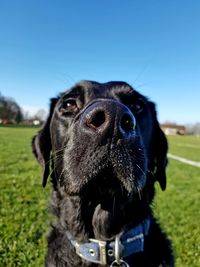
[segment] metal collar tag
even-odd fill
[[[114,266],[123,267],[129,267],[128,263],[123,260],[122,259],[122,251],[123,245],[121,243],[120,239],[120,235],[117,235],[115,239],[115,259],[110,266],[111,267],[116,267]]]

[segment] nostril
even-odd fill
[[[94,114],[92,116],[88,122],[87,121],[87,125],[91,128],[98,128],[105,123],[106,119],[104,111],[99,111]]]
[[[121,127],[123,130],[124,131],[127,133],[128,133],[134,130],[136,125],[134,118],[133,118],[128,114],[124,114],[121,120]]]

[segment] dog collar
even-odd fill
[[[128,266],[122,259],[127,257],[133,254],[144,251],[144,237],[148,235],[151,223],[151,219],[147,218],[141,223],[132,229],[115,237],[115,240],[109,241],[102,241],[94,239],[89,239],[89,242],[84,243],[80,243],[70,238],[71,243],[75,248],[78,255],[83,259],[87,261],[103,265],[110,264],[112,266],[116,266],[111,264],[116,262],[119,266]],[[120,262],[126,264],[120,265]]]

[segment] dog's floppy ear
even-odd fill
[[[33,153],[38,161],[42,167],[43,171],[42,178],[43,176],[42,184],[44,188],[46,185],[49,174],[50,164],[50,157],[52,145],[51,144],[50,129],[50,125],[52,116],[57,100],[58,99],[54,98],[52,99],[51,100],[50,111],[47,119],[42,128],[38,133],[37,135],[33,137],[32,142],[32,149]]]
[[[164,133],[163,132],[160,127],[157,118],[157,116],[154,103],[150,102],[150,107],[152,112],[154,123],[153,130],[152,145],[153,165],[153,169],[155,180],[157,180],[159,183],[163,192],[166,188],[166,175],[167,157],[167,153],[168,147],[167,140]]]

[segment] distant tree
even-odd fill
[[[0,118],[1,120],[4,124],[12,122],[13,123],[20,123],[23,119],[23,117],[22,112],[20,107],[13,98],[6,97],[1,94],[0,95]]]
[[[193,135],[194,134],[193,129],[193,124],[186,124],[186,134],[189,135]]]
[[[23,119],[25,120],[29,120],[30,119],[30,115],[28,111],[24,110],[22,111],[23,113]]]
[[[35,115],[32,117],[35,119],[43,122],[44,121],[45,121],[47,113],[46,112],[44,109],[39,109]]]
[[[196,123],[194,124],[187,124],[186,127],[186,133],[190,135],[200,135],[200,123]]]
[[[200,123],[196,123],[194,126],[194,134],[196,135],[200,135]]]

